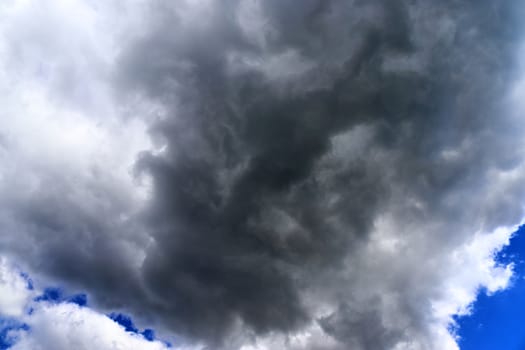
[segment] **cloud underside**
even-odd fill
[[[78,349],[96,349],[115,350],[119,349],[134,350],[167,350],[170,346],[152,339],[149,341],[137,332],[131,332],[110,318],[97,312],[71,302],[60,302],[51,298],[37,297],[37,292],[34,288],[31,281],[3,257],[0,261],[0,314],[0,349],[25,350],[45,350],[49,349],[64,350],[73,348]]]
[[[452,315],[466,313],[480,287],[492,292],[507,286],[512,266],[499,266],[493,259],[522,218],[525,179],[520,94],[520,5],[518,1],[300,1],[201,1],[159,2],[118,2],[10,3],[0,8],[2,45],[0,89],[13,91],[2,98],[0,132],[1,250],[38,275],[89,291],[101,308],[122,308],[153,322],[164,332],[180,335],[180,342],[216,349],[308,349],[315,350],[364,349],[457,349]]]

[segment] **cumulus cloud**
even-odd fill
[[[126,332],[123,327],[107,317],[87,308],[83,308],[73,303],[62,303],[55,305],[40,305],[28,319],[29,331],[21,332],[19,340],[9,349],[18,350],[41,350],[51,349],[64,350],[73,348],[77,349],[138,350],[160,350],[169,349],[166,345],[158,341],[148,341],[141,336],[130,332]]]
[[[24,309],[31,296],[31,292],[28,288],[28,282],[20,272],[11,267],[5,258],[0,258],[0,317],[16,317],[20,316],[24,313]]]
[[[149,339],[135,329],[128,329],[118,322],[103,314],[85,307],[85,302],[78,302],[79,296],[68,299],[62,299],[60,289],[47,288],[42,295],[36,297],[40,292],[34,288],[29,279],[6,259],[2,257],[0,275],[0,349],[28,350],[49,349],[101,349],[106,350],[127,349],[165,350],[172,346],[156,340],[149,333]],[[127,321],[132,325],[131,320]]]
[[[147,186],[142,186],[130,176],[136,153],[150,146],[143,122],[131,115],[121,116],[121,108],[112,102],[112,91],[108,80],[112,60],[115,55],[111,38],[103,34],[109,24],[106,17],[96,15],[104,10],[103,2],[92,4],[76,1],[7,1],[2,4],[0,11],[2,17],[0,55],[2,96],[0,136],[0,189],[2,193],[0,221],[2,229],[0,241],[4,255],[26,257],[18,260],[22,265],[36,264],[40,272],[57,271],[57,266],[62,266],[61,277],[73,282],[77,277],[89,283],[111,284],[116,275],[134,280],[135,275],[131,270],[140,265],[142,258],[141,250],[149,241],[130,222],[132,213],[136,212],[147,195]],[[119,280],[119,289],[133,291]],[[94,265],[100,266],[101,274],[94,275]],[[105,9],[108,14],[116,13]]]
[[[216,349],[457,349],[453,316],[467,313],[480,288],[494,292],[507,286],[513,265],[499,266],[493,258],[522,220],[525,183],[522,116],[519,110],[521,30],[519,22],[523,9],[519,2],[393,1],[183,1],[159,1],[147,2],[8,2],[2,10],[2,74],[13,92],[3,98],[0,146],[0,188],[5,195],[0,200],[1,249],[38,275],[89,290],[100,309],[122,307],[155,322],[163,331],[178,334],[186,342]],[[73,314],[96,320],[91,311],[65,305],[42,308],[33,320],[75,321]],[[66,327],[55,333],[45,332],[40,341],[61,343],[64,338],[85,331]]]

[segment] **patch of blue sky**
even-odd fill
[[[44,289],[43,293],[33,299],[37,302],[45,301],[54,303],[63,301],[63,291],[61,288],[53,287],[49,287]]]
[[[26,282],[27,284],[27,289],[30,290],[34,290],[34,285],[32,280],[27,273],[23,272],[21,272],[20,275]]]
[[[39,302],[44,301],[52,303],[57,303],[64,302],[73,303],[83,307],[87,306],[88,302],[87,295],[83,293],[75,294],[66,296],[64,290],[60,288],[56,287],[49,287],[45,288],[41,295],[34,298],[34,301]]]
[[[135,326],[133,321],[130,316],[120,313],[112,313],[107,316],[110,318],[114,321],[121,325],[123,327],[124,327],[127,332],[138,333],[139,333],[138,329]]]
[[[514,270],[515,274],[511,285],[505,290],[489,295],[482,290],[473,306],[472,314],[458,319],[458,326],[459,344],[461,350],[492,350],[496,349],[515,350],[525,350],[525,226],[521,226],[511,239],[510,244],[501,251],[496,258],[498,263],[505,264],[514,263]]]
[[[82,307],[87,306],[88,302],[87,295],[83,293],[79,293],[71,296],[65,299],[66,302],[73,303],[77,305]]]
[[[29,331],[29,326],[24,323],[14,319],[8,319],[0,318],[0,350],[4,350],[8,349],[14,345],[18,341],[18,337],[19,331]]]
[[[112,313],[107,316],[119,324],[124,327],[126,331],[140,335],[144,338],[149,341],[156,341],[154,330],[147,328],[141,331],[136,327],[131,317],[128,315],[121,313]],[[171,345],[168,343],[164,343],[168,346]]]

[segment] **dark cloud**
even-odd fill
[[[341,344],[359,349],[388,349],[417,336],[423,345],[431,337],[426,312],[443,275],[427,269],[426,261],[441,261],[445,253],[468,241],[473,226],[480,225],[487,231],[520,221],[522,213],[519,198],[523,192],[521,177],[505,183],[488,199],[492,175],[518,168],[522,159],[516,148],[520,143],[504,98],[513,79],[518,38],[519,3],[512,1],[303,1],[274,0],[257,2],[215,2],[204,5],[158,2],[152,5],[140,37],[122,51],[116,85],[122,100],[136,94],[163,107],[160,116],[144,116],[151,124],[151,136],[165,147],[160,151],[142,152],[135,165],[137,176],[150,176],[154,185],[146,211],[125,222],[114,221],[126,207],[126,198],[117,196],[108,207],[91,198],[87,211],[85,194],[63,195],[67,187],[48,188],[12,210],[30,227],[26,230],[38,246],[28,251],[45,271],[90,289],[103,305],[122,305],[148,317],[158,317],[166,327],[217,349],[237,327],[257,335],[294,332],[314,322]],[[380,219],[386,217],[394,221],[395,237],[413,249],[397,261],[375,256],[367,250]],[[129,258],[129,241],[133,247],[147,246],[144,260],[138,271]],[[319,318],[317,305],[331,304],[331,312]],[[358,305],[368,294],[371,307]],[[399,325],[391,321],[392,314],[401,315]]]
[[[394,333],[391,329],[383,326],[381,315],[372,310],[363,312],[358,311],[344,304],[339,307],[338,311],[320,320],[322,327],[327,333],[332,335],[344,342],[347,346],[351,346],[360,349],[368,349],[372,350],[389,349],[393,348],[403,335]]]

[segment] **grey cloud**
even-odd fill
[[[101,209],[102,214],[87,218],[56,189],[50,189],[52,198],[41,204],[46,197],[13,209],[35,228],[28,236],[49,235],[47,241],[31,253],[50,273],[88,288],[105,305],[123,305],[148,317],[158,317],[164,326],[213,348],[227,347],[227,341],[238,325],[258,336],[294,332],[315,321],[344,348],[387,349],[411,340],[420,349],[432,348],[428,324],[429,300],[436,296],[443,276],[426,262],[446,262],[446,254],[468,241],[481,225],[487,232],[499,226],[517,223],[521,219],[522,175],[494,190],[492,174],[517,169],[523,160],[518,150],[521,141],[504,98],[513,78],[519,34],[517,2],[431,1],[311,1],[257,1],[252,9],[262,22],[256,41],[240,16],[243,2],[211,3],[195,13],[188,4],[170,5],[161,1],[152,4],[147,31],[122,51],[115,83],[122,99],[137,94],[164,107],[162,117],[147,116],[152,136],[167,146],[162,152],[144,152],[137,157],[136,172],[153,177],[153,191],[147,209],[130,224],[116,227],[110,224],[118,213]],[[391,217],[395,237],[408,246],[408,253],[400,257],[374,256],[367,249],[382,217]],[[138,271],[127,265],[123,243],[148,233],[154,242],[147,246],[145,260]],[[290,76],[270,76],[266,67],[291,51],[306,68]],[[332,312],[319,318],[316,307],[331,304]],[[136,238],[139,246],[148,239]],[[399,325],[391,321],[399,315]]]
[[[137,297],[141,293],[136,288],[139,278],[133,269],[136,265],[136,251],[146,241],[136,227],[121,216],[132,210],[127,194],[119,191],[119,184],[99,178],[97,182],[81,188],[56,174],[50,179],[40,170],[40,188],[18,197],[21,193],[3,193],[7,196],[2,201],[2,206],[7,207],[1,218],[2,226],[6,233],[0,240],[3,246],[9,246],[8,254],[31,258],[27,263],[36,263],[40,272],[52,272],[53,276],[68,281],[71,287],[81,287],[87,284],[100,290],[109,290],[120,295]],[[117,298],[111,297],[112,302],[116,302]]]
[[[357,311],[347,305],[342,304],[339,308],[338,311],[320,320],[322,327],[328,334],[332,334],[337,338],[342,340],[346,345],[354,348],[376,350],[393,348],[402,336],[402,334],[397,334],[392,330],[382,325],[381,315],[372,310],[363,312]]]

